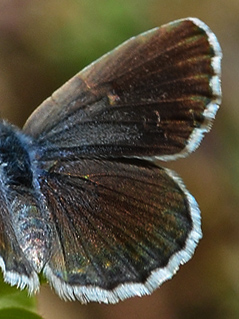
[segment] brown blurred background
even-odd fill
[[[45,284],[38,297],[38,312],[46,319],[89,319],[93,318],[100,319],[144,319],[197,319],[201,318],[214,319],[230,319],[239,318],[239,204],[238,194],[239,174],[239,87],[239,0],[129,0],[125,1],[85,0],[0,0],[0,116],[22,127],[22,125],[33,110],[57,88],[86,65],[130,37],[148,29],[176,19],[191,16],[198,17],[208,24],[218,37],[224,54],[222,83],[223,89],[223,102],[214,124],[212,132],[206,136],[198,150],[188,158],[166,165],[179,173],[190,191],[196,198],[200,206],[202,214],[202,224],[204,236],[200,243],[192,260],[181,268],[177,275],[150,296],[130,299],[115,305],[104,305],[92,304],[84,306],[77,302],[62,302]]]

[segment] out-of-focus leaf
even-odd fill
[[[22,318],[26,319],[41,318],[33,312],[36,310],[36,297],[29,296],[27,290],[22,290],[15,288],[17,287],[12,287],[8,284],[4,283],[3,279],[1,277],[0,282],[0,319]]]
[[[0,310],[0,318],[3,319],[43,319],[40,316],[32,312],[19,308],[8,308]]]

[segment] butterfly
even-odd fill
[[[196,149],[204,135],[210,128],[221,101],[220,74],[221,50],[215,35],[203,22],[195,18],[185,18],[159,27],[132,38],[88,66],[66,83],[36,109],[21,130],[4,120],[0,121],[0,264],[6,282],[33,293],[39,290],[39,272],[43,274],[59,296],[66,300],[78,300],[84,303],[91,301],[114,303],[127,298],[149,294],[167,280],[171,278],[181,265],[190,259],[202,235],[199,208],[194,198],[187,190],[182,181],[173,171],[158,166],[156,160],[166,161],[184,157]]]

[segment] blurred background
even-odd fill
[[[222,47],[224,56],[222,81],[223,95],[223,103],[217,115],[212,131],[206,136],[198,150],[186,159],[163,165],[174,169],[183,179],[187,187],[197,200],[202,211],[202,226],[204,236],[200,243],[192,260],[183,266],[174,278],[166,283],[150,296],[130,299],[115,305],[90,304],[85,307],[78,302],[62,302],[45,284],[37,298],[38,313],[45,319],[88,319],[92,318],[101,319],[141,318],[152,319],[197,319],[201,318],[214,319],[230,319],[239,318],[239,201],[238,193],[239,175],[238,159],[239,155],[239,61],[238,57],[239,47],[239,0],[129,0],[125,1],[101,0],[33,0],[0,0],[0,116],[21,127],[27,118],[36,107],[56,89],[86,65],[129,38],[149,29],[179,18],[190,16],[201,18],[215,32]]]

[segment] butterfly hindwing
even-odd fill
[[[0,266],[3,272],[4,280],[12,285],[16,285],[22,289],[26,286],[31,293],[37,291],[39,288],[39,282],[38,277],[33,265],[29,260],[22,249],[22,248],[17,239],[14,227],[19,225],[15,225],[14,220],[15,216],[13,216],[18,214],[13,208],[13,197],[9,201],[9,189],[5,188],[2,179],[0,178],[1,182],[0,193],[0,205],[1,209],[0,214]],[[18,193],[13,191],[10,192],[14,194],[15,200],[18,196]]]
[[[90,300],[112,302],[134,295],[134,285],[142,284],[141,290],[148,294],[162,282],[170,278],[177,269],[180,264],[187,260],[201,235],[200,220],[196,203],[188,193],[185,199],[184,189],[177,178],[169,176],[167,170],[139,161],[108,161],[84,159],[76,162],[57,162],[41,180],[41,190],[48,201],[49,210],[55,226],[55,231],[52,256],[43,270],[51,284],[62,297],[68,299],[80,299],[83,303]],[[96,293],[93,298],[91,294],[95,290],[103,291],[101,295]],[[171,257],[176,254],[177,258],[170,261]],[[159,275],[165,271],[164,279]],[[153,271],[156,275],[149,279]]]

